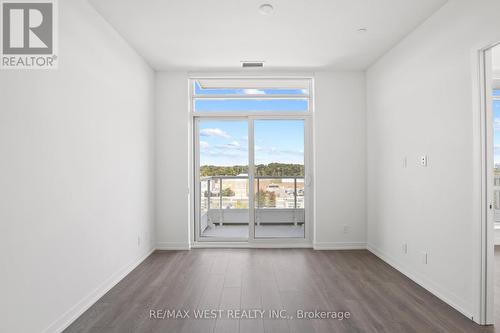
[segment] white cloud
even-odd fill
[[[288,155],[303,156],[305,152],[301,149],[297,150],[283,149],[274,147],[261,147],[257,145],[255,145],[255,151],[262,152],[263,154],[278,155]]]
[[[213,150],[209,150],[203,153],[214,157],[239,157],[242,155],[237,151],[225,151]]]
[[[247,145],[242,145],[237,141],[233,141],[231,142],[226,144],[220,145],[215,146],[215,148],[222,151],[233,150],[243,151],[247,151]]]
[[[222,130],[218,128],[208,128],[200,130],[200,134],[202,136],[215,137],[226,138],[224,139],[229,139],[231,136]]]
[[[210,146],[208,142],[204,141],[200,141],[199,144],[201,150],[205,150],[209,148],[209,146]]]
[[[494,130],[500,130],[500,118],[494,118]]]
[[[266,92],[262,90],[258,89],[243,89],[245,95],[246,94],[251,95],[262,94],[266,94]]]

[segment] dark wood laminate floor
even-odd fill
[[[295,332],[299,333],[320,332],[453,332],[494,332],[494,328],[478,326],[388,265],[367,251],[315,251],[308,249],[196,249],[189,251],[156,251],[71,325],[65,332],[120,332],[183,332],[187,333],[208,332]],[[262,319],[150,319],[150,309],[220,309],[286,309],[289,315],[295,315],[297,309],[309,310],[350,311],[351,318],[342,320],[328,319],[270,319],[266,316]]]

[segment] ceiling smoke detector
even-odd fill
[[[274,7],[270,4],[262,4],[259,8],[259,12],[263,15],[267,15],[271,14],[274,10]]]
[[[264,66],[264,62],[262,61],[242,61],[241,64],[242,64],[242,68],[263,68]]]

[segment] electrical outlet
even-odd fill
[[[139,235],[137,238],[137,246],[140,247],[141,243],[141,238]]]
[[[346,235],[349,231],[349,226],[348,225],[344,225],[343,228],[344,235],[345,233]]]
[[[407,168],[407,158],[405,155],[402,160],[402,168]]]
[[[427,264],[428,262],[428,253],[424,252],[421,253],[422,264]]]
[[[427,155],[424,155],[420,156],[420,165],[423,167],[427,167],[428,165],[428,159]]]
[[[407,243],[403,243],[402,246],[402,251],[405,255],[406,253],[407,255],[408,251]]]

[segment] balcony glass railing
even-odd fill
[[[249,209],[249,176],[211,176],[200,178],[201,205],[200,206],[202,211],[206,211],[212,209]],[[255,209],[304,209],[304,177],[299,176],[287,177],[272,177],[254,176],[255,186]]]

